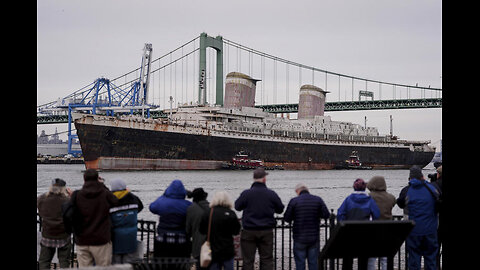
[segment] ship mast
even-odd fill
[[[390,116],[390,136],[392,139],[393,135],[393,119],[391,114]]]

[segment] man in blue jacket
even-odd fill
[[[243,210],[242,221],[241,244],[241,250],[243,258],[243,270],[253,270],[256,249],[258,248],[260,259],[260,269],[273,270],[273,229],[276,224],[274,213],[280,214],[283,212],[284,206],[279,197],[274,191],[266,187],[266,175],[268,175],[263,168],[256,168],[253,174],[254,181],[250,189],[244,190],[235,202],[235,208],[238,212]]]
[[[410,170],[409,181],[409,185],[401,190],[397,203],[398,206],[403,209],[409,220],[415,220],[415,225],[406,240],[406,245],[408,253],[408,269],[421,269],[421,257],[424,256],[424,269],[436,269],[436,256],[438,247],[437,236],[437,213],[435,207],[435,201],[439,194],[438,190],[431,184],[426,181],[419,167],[413,166]]]
[[[305,260],[308,259],[308,269],[318,269],[318,263],[317,265],[320,243],[319,231],[321,218],[328,218],[330,214],[324,202],[320,197],[310,194],[308,189],[305,184],[301,183],[296,185],[295,190],[298,196],[290,200],[284,215],[284,220],[289,223],[293,221],[293,235],[294,245],[293,249],[296,267],[297,270],[305,270]]]

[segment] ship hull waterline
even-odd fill
[[[435,152],[426,152],[412,151],[405,147],[383,147],[355,145],[342,145],[298,143],[212,136],[200,135],[141,129],[92,124],[83,124],[75,121],[77,132],[84,157],[86,169],[109,170],[215,170],[220,169],[223,162],[230,161],[235,154],[241,151],[249,152],[251,156],[264,161],[265,166],[281,165],[286,170],[317,170],[334,169],[335,165],[345,160],[352,151],[357,151],[365,166],[370,166],[374,169],[407,169],[414,165],[425,167],[432,159]]]

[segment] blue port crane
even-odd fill
[[[142,117],[144,117],[146,111],[147,117],[150,117],[150,109],[157,106],[148,105],[147,100],[150,77],[150,70],[152,55],[152,44],[146,43],[144,47],[142,61],[139,78],[131,84],[131,86],[123,89],[112,82],[108,79],[104,78],[99,78],[94,81],[92,86],[81,92],[76,93],[66,98],[59,104],[57,104],[56,108],[68,109],[68,153],[77,155],[82,152],[77,150],[72,150],[72,143],[73,139],[78,139],[77,135],[72,133],[72,112],[86,113],[91,114],[102,114],[113,117],[115,113],[125,113],[132,114],[141,110]]]

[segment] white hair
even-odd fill
[[[308,192],[308,189],[306,185],[307,184],[302,183],[300,183],[295,186],[295,191],[302,192],[300,191],[307,190]]]
[[[216,191],[210,203],[210,206],[211,208],[215,206],[222,206],[230,208],[230,209],[233,208],[233,203],[231,198],[229,194],[225,191]]]

